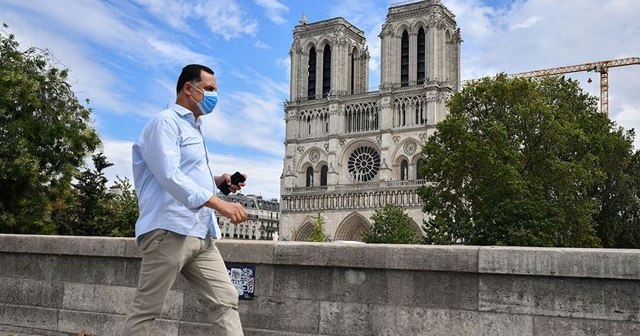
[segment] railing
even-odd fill
[[[417,187],[424,186],[427,182],[423,179],[416,180],[390,181],[382,181],[352,184],[343,184],[320,186],[298,187],[288,188],[284,188],[285,194],[304,193],[322,193],[336,191],[372,189],[383,189],[397,187]]]

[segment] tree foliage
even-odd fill
[[[362,238],[364,242],[369,243],[402,244],[418,244],[422,243],[422,239],[421,235],[412,224],[412,220],[405,212],[403,208],[392,204],[388,204],[378,210],[371,216],[372,224],[371,231],[364,233]]]
[[[564,246],[569,247],[628,246],[638,243],[638,156],[632,149],[633,131],[624,131],[606,116],[598,112],[596,99],[583,91],[576,81],[560,77],[536,79],[509,78],[503,73],[494,78],[486,78],[472,82],[447,103],[450,113],[423,147],[425,161],[422,172],[430,183],[419,191],[424,207],[430,218],[424,223],[428,243],[457,243],[487,245]],[[635,241],[621,242],[622,233],[634,236]]]
[[[314,221],[314,225],[313,230],[310,237],[307,241],[314,242],[325,242],[329,240],[329,239],[325,233],[325,220],[323,216],[322,216],[320,212],[318,212],[317,216],[313,216]]]
[[[98,236],[133,236],[135,232],[135,223],[139,214],[138,210],[137,199],[128,179],[119,179],[112,189],[107,187],[108,180],[103,170],[113,165],[100,151],[99,153],[92,155],[94,169],[88,168],[81,172],[77,180],[73,185],[74,195],[73,201],[69,203],[67,207],[55,211],[53,217],[58,229],[57,233],[65,235]]]
[[[48,51],[35,48],[21,50],[13,35],[6,33],[4,24],[0,34],[0,117],[0,184],[3,188],[0,198],[0,232],[11,233],[55,233],[55,227],[50,217],[52,210],[64,206],[72,197],[71,182],[84,162],[85,157],[99,146],[100,140],[90,123],[90,110],[80,103],[68,83],[68,69],[56,69],[54,59]]]

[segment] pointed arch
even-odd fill
[[[311,221],[308,220],[296,230],[292,238],[293,241],[308,241],[311,237],[313,231],[314,225]]]
[[[323,54],[322,67],[323,71],[322,76],[322,95],[324,99],[329,95],[331,88],[331,77],[332,65],[331,67],[332,59],[332,52],[330,44],[326,44],[323,49]]]
[[[417,73],[417,84],[423,84],[425,80],[426,68],[426,35],[424,27],[419,27],[417,35],[417,48],[416,52],[417,68],[416,67]]]
[[[401,161],[400,166],[400,180],[403,181],[404,181],[409,179],[408,160],[405,159]]]
[[[353,212],[346,217],[344,219],[340,224],[337,229],[334,235],[334,240],[362,241],[362,235],[366,232],[370,231],[371,224],[364,216],[357,212]]]
[[[308,100],[314,100],[316,95],[316,74],[317,58],[317,54],[316,50],[314,46],[312,46],[309,51],[308,70],[307,94]]]
[[[400,51],[401,49],[400,60],[400,83],[402,87],[408,86],[409,82],[409,39],[409,35],[407,31],[408,30],[404,30],[401,35],[401,46]]]

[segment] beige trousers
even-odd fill
[[[239,336],[243,335],[238,309],[238,293],[232,284],[222,257],[211,238],[202,239],[194,237],[181,235],[165,230],[154,230],[142,236],[140,242],[140,247],[142,251],[142,262],[138,286],[129,308],[122,336],[146,336],[150,334],[150,329],[156,319],[162,312],[166,298],[180,272],[200,294],[211,308],[211,322],[216,336]]]

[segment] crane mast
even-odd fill
[[[609,111],[608,97],[609,87],[608,68],[632,65],[640,65],[640,57],[629,57],[631,58],[626,58],[594,62],[546,69],[518,73],[509,75],[511,77],[517,77],[526,78],[550,76],[585,71],[592,71],[600,74],[600,111],[608,115]]]

